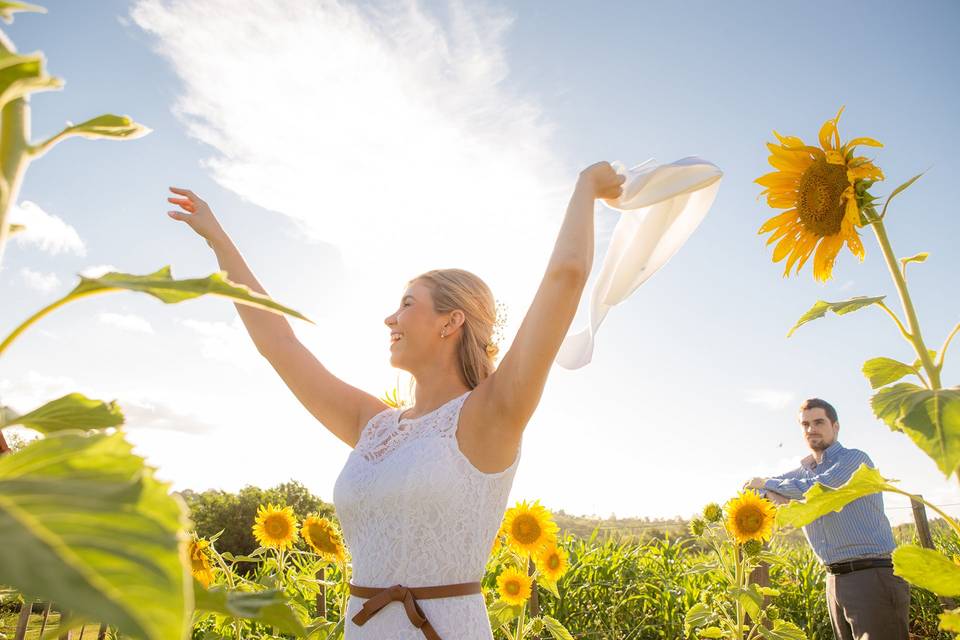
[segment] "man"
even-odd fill
[[[838,512],[827,514],[804,527],[804,532],[814,552],[827,568],[826,592],[829,614],[836,640],[909,640],[909,585],[893,573],[890,555],[895,546],[889,522],[884,513],[882,493],[862,497],[848,504]],[[805,492],[818,482],[831,487],[838,487],[846,483],[861,464],[874,465],[863,451],[844,448],[837,439],[840,426],[835,408],[823,399],[807,399],[800,407],[800,424],[811,454],[801,461],[801,467],[782,475],[769,478],[754,478],[744,487],[757,490],[777,503],[802,499]]]

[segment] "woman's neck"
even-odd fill
[[[406,411],[403,415],[404,418],[415,418],[434,410],[450,400],[468,391],[469,388],[457,371],[444,370],[431,373],[425,372],[415,375],[414,406]]]

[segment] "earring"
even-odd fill
[[[441,338],[445,338],[446,336],[445,330],[444,332],[442,329],[440,336]]]

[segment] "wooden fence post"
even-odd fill
[[[17,626],[14,637],[14,640],[24,640],[29,622],[29,619],[32,612],[32,607],[33,603],[31,602],[24,601],[20,611]]]
[[[532,584],[530,601],[529,602],[529,610],[531,618],[536,617],[540,615],[540,610],[536,579],[533,579]],[[529,558],[528,575],[533,575],[536,567],[533,560]]]
[[[935,549],[927,517],[925,506],[919,499],[922,499],[922,495],[917,494],[916,498],[911,497],[911,504],[918,537],[921,546],[928,549]],[[956,601],[951,597],[940,596],[938,598],[942,607],[946,610],[952,609],[957,607]]]

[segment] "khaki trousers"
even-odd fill
[[[836,640],[909,640],[909,612],[910,598],[909,585],[901,578],[894,575],[892,568],[870,568],[843,574],[826,574],[826,594],[829,613]]]

